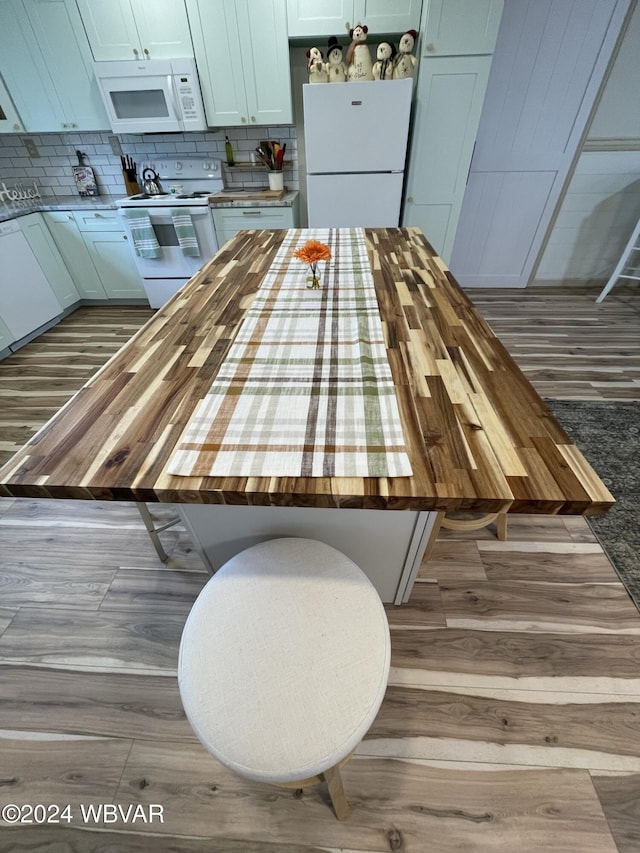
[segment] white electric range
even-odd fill
[[[186,158],[149,161],[141,164],[140,176],[147,167],[157,172],[164,192],[159,195],[140,194],[119,199],[117,205],[133,251],[137,268],[141,276],[151,307],[159,308],[185,284],[219,249],[212,214],[208,201],[209,196],[223,190],[221,163],[217,158]],[[124,211],[133,207],[147,210],[159,247],[157,257],[145,259],[135,252],[130,227]],[[178,209],[190,215],[200,252],[197,257],[183,254],[172,218],[172,210]]]

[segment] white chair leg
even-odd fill
[[[637,246],[640,236],[640,220],[639,220],[622,254],[620,259],[613,272],[600,294],[596,299],[596,303],[601,303],[614,286],[628,262],[631,252],[640,248]],[[637,278],[635,275],[633,278]]]

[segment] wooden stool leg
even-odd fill
[[[336,765],[322,774],[327,784],[330,796],[336,816],[338,820],[344,820],[348,818],[350,813],[350,808],[344,792],[339,767]]]
[[[507,513],[500,513],[496,521],[497,533],[497,538],[502,541],[507,541],[507,522],[508,518]]]
[[[473,531],[481,529],[495,521],[497,529],[496,534],[499,540],[506,541],[507,537],[507,511],[485,514],[479,518],[465,519],[457,519],[444,517],[441,522],[441,526],[446,529],[456,531]]]
[[[442,528],[454,531],[474,531],[479,530],[485,527],[489,524],[497,520],[499,513],[485,514],[479,518],[466,519],[444,518],[441,523]]]

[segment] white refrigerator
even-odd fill
[[[399,222],[413,87],[413,79],[402,80],[309,84],[303,84],[304,124],[307,187],[308,227],[396,227]]]

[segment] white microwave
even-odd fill
[[[195,61],[192,57],[167,60],[93,62],[94,71],[113,131],[117,133],[145,133],[206,130],[207,126]]]

